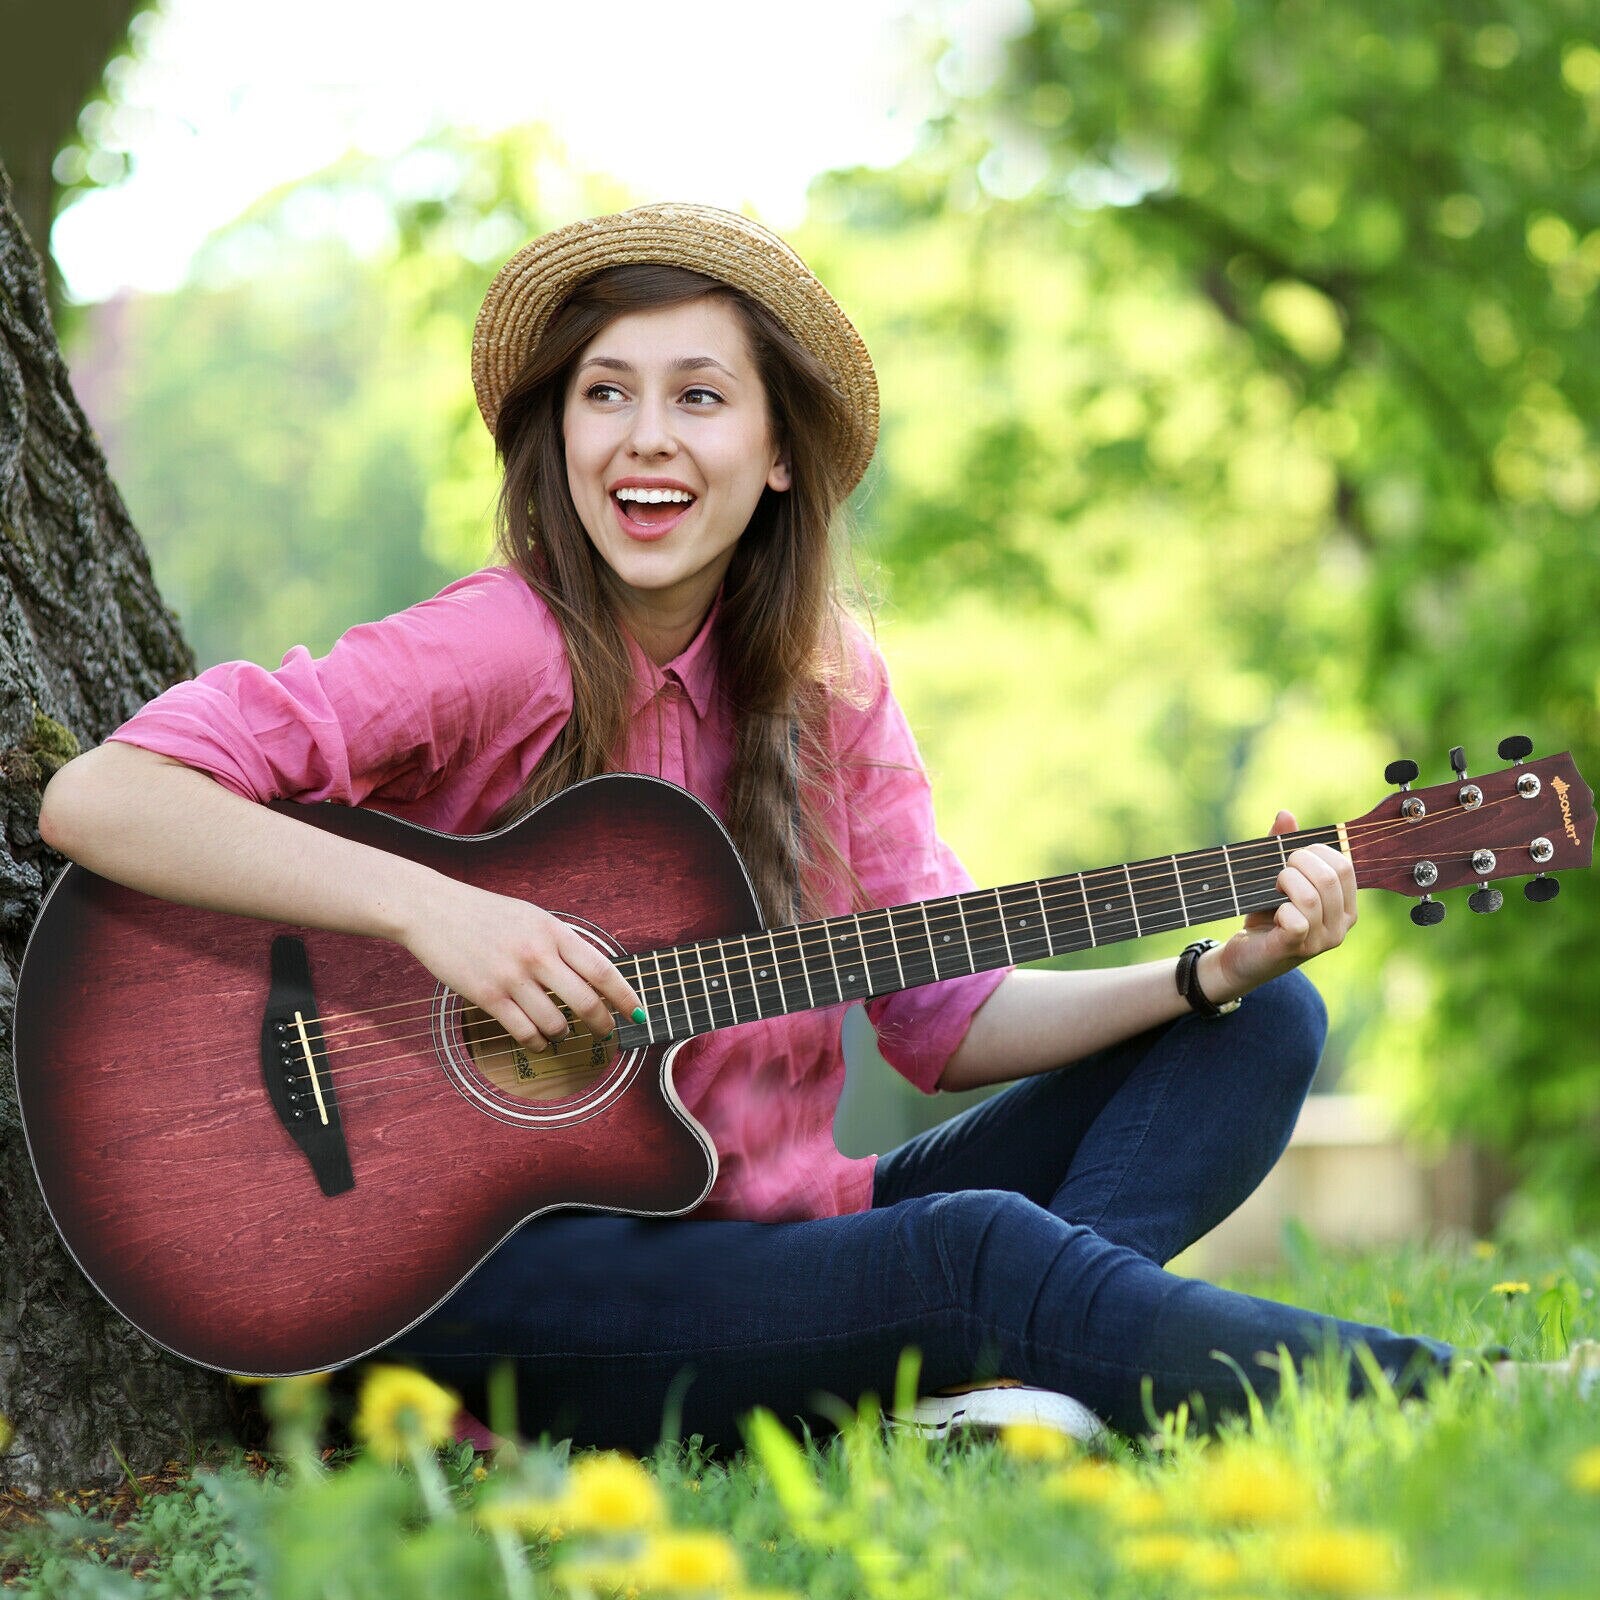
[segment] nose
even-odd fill
[[[628,443],[630,454],[642,458],[658,458],[675,454],[677,447],[671,424],[670,402],[663,397],[646,395],[641,397],[634,408]]]

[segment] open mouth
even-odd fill
[[[623,529],[635,538],[658,538],[676,525],[696,505],[696,498],[686,491],[675,490],[623,488],[612,492],[610,496]]]

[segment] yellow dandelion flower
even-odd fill
[[[412,1444],[434,1446],[451,1438],[460,1406],[459,1397],[412,1368],[381,1364],[368,1367],[363,1381],[354,1426],[356,1432],[374,1453],[396,1459],[403,1457]]]
[[[1169,1508],[1165,1497],[1157,1490],[1141,1485],[1128,1484],[1107,1502],[1106,1509],[1115,1520],[1133,1526],[1149,1525],[1162,1520],[1167,1516]]]
[[[1244,1567],[1236,1550],[1224,1546],[1197,1541],[1184,1563],[1183,1571],[1190,1583],[1199,1588],[1227,1588],[1237,1583]]]
[[[569,1516],[565,1519],[570,1527],[607,1531],[619,1531],[656,1526],[663,1520],[663,1505],[658,1485],[645,1468],[633,1458],[613,1452],[580,1457],[573,1466]]]
[[[1048,1463],[1055,1463],[1065,1460],[1072,1452],[1071,1440],[1058,1430],[1038,1423],[1026,1422],[1015,1422],[1004,1425],[1000,1432],[1000,1442],[1006,1451],[1023,1460]]]
[[[1570,1462],[1567,1477],[1572,1487],[1584,1493],[1600,1494],[1600,1444],[1583,1451]]]
[[[644,1589],[699,1591],[725,1589],[742,1581],[742,1571],[738,1554],[729,1540],[718,1534],[703,1532],[672,1532],[655,1535],[645,1547],[637,1566]]]
[[[1139,1535],[1121,1541],[1116,1548],[1119,1559],[1128,1570],[1144,1573],[1166,1573],[1184,1570],[1193,1555],[1197,1540],[1185,1534],[1163,1532]]]
[[[1382,1533],[1356,1528],[1325,1527],[1280,1534],[1269,1549],[1268,1558],[1273,1571],[1287,1583],[1318,1593],[1331,1595],[1366,1594],[1392,1588],[1400,1578],[1401,1562],[1394,1541]]]
[[[1492,1259],[1497,1252],[1497,1246],[1493,1241],[1481,1239],[1474,1242],[1472,1249],[1474,1255],[1477,1259],[1485,1261]]]
[[[480,1503],[473,1512],[480,1526],[490,1529],[503,1528],[508,1530],[543,1534],[548,1539],[558,1539],[563,1534],[571,1503],[569,1496],[565,1493],[555,1496],[542,1496],[531,1494],[507,1495]]]
[[[1049,1475],[1042,1485],[1043,1492],[1048,1499],[1086,1505],[1104,1505],[1122,1491],[1123,1478],[1115,1469],[1099,1461],[1083,1460],[1074,1462]]]
[[[1234,1450],[1224,1452],[1203,1472],[1194,1489],[1195,1505],[1201,1516],[1213,1522],[1238,1525],[1254,1525],[1292,1520],[1305,1514],[1316,1502],[1315,1486],[1292,1465],[1278,1457]]]
[[[1525,1281],[1501,1281],[1491,1286],[1491,1293],[1500,1294],[1509,1298],[1517,1295],[1528,1294],[1531,1286]]]

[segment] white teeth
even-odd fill
[[[673,489],[652,489],[625,487],[615,491],[615,497],[620,501],[630,501],[644,503],[692,503],[694,496],[685,491]]]

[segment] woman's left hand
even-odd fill
[[[1197,974],[1203,992],[1215,1003],[1224,1003],[1340,944],[1357,917],[1357,886],[1351,858],[1325,844],[1315,844],[1292,851],[1275,883],[1287,900],[1273,911],[1252,912],[1245,917],[1243,929],[1220,948],[1205,952]],[[1297,822],[1289,811],[1279,811],[1270,833],[1276,835],[1293,831]]]

